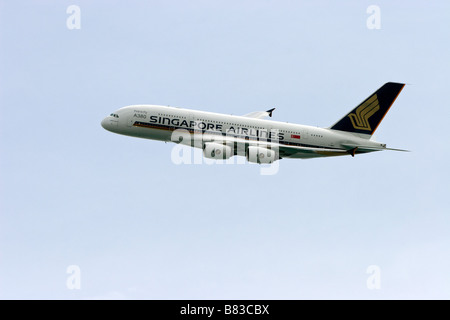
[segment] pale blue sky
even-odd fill
[[[0,1],[0,299],[61,299],[115,298],[146,299],[367,299],[450,298],[449,173],[449,137],[450,3],[446,1],[237,1]],[[262,176],[257,165],[174,165],[170,158],[173,145],[111,134],[99,125],[104,116],[123,106],[140,103],[169,105],[239,115],[276,106],[274,120],[321,126],[331,125],[388,80],[408,83],[376,133],[376,138],[392,147],[411,149],[412,153],[386,152],[353,157],[281,161],[278,175]],[[66,29],[66,8],[73,3],[81,8],[81,30]],[[381,30],[369,30],[366,25],[368,5],[378,5],[381,10]],[[81,270],[81,290],[69,290],[66,285],[68,265],[78,265]],[[366,285],[369,265],[378,265],[381,271],[381,290],[369,290]]]

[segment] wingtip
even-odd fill
[[[269,117],[273,117],[272,116],[273,111],[277,108],[273,108],[268,110],[267,111],[265,111],[269,113]]]

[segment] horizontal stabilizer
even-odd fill
[[[344,144],[344,146],[349,148],[349,150],[352,150],[356,148],[361,151],[384,151],[386,150],[393,151],[410,152],[410,150],[399,149],[382,147],[371,146],[367,146],[351,144]]]
[[[406,152],[412,152],[409,150],[400,149],[392,148],[385,148],[381,150],[397,151]]]

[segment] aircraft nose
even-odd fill
[[[103,119],[101,123],[101,126],[105,129],[112,132],[116,132],[118,128],[119,118],[120,117],[114,114]]]
[[[101,122],[101,126],[105,129],[108,130],[108,128],[109,120],[106,118],[108,117],[104,118]]]

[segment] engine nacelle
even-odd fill
[[[232,148],[226,145],[215,143],[205,143],[204,146],[203,153],[206,158],[215,159],[228,159],[232,156],[233,156]]]
[[[247,152],[247,159],[249,162],[263,164],[268,164],[272,163],[277,160],[278,160],[278,156],[276,152],[273,150],[262,147],[249,146]]]

